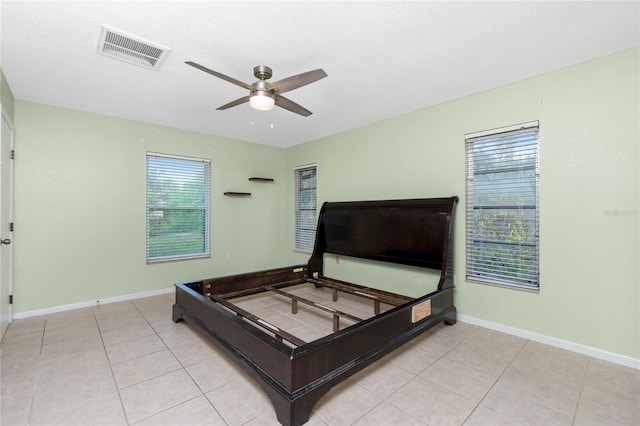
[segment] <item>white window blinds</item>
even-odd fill
[[[183,158],[147,153],[147,218],[146,253],[147,263],[162,261],[209,257],[209,205],[210,183],[210,160]]]
[[[535,290],[539,289],[539,219],[538,122],[524,125],[466,136],[467,178],[466,197],[466,278],[471,281]]]
[[[299,168],[294,170],[295,200],[295,236],[294,249],[308,252],[312,252],[315,243],[316,225],[317,218],[316,217],[317,204],[316,197],[316,165]]]

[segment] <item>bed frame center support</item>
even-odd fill
[[[305,298],[280,290],[274,286],[265,285],[261,288],[289,298],[292,300],[292,314],[296,314],[298,311],[298,302],[299,302],[312,307],[332,314],[333,318],[333,332],[339,331],[339,320],[341,316],[357,323],[363,321],[363,319],[350,314],[321,304]]]

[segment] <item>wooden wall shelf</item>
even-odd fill
[[[224,192],[224,195],[229,196],[251,196],[252,194],[248,192],[237,192],[227,191],[229,192]]]
[[[249,181],[262,182],[273,182],[274,180],[273,178],[257,177],[251,177],[250,176]]]

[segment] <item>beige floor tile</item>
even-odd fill
[[[595,389],[613,393],[622,396],[635,395],[640,396],[640,370],[636,370],[631,368],[595,359],[591,359],[588,365],[584,383],[585,388]]]
[[[133,300],[132,302],[141,313],[145,314],[148,312],[155,311],[161,309],[166,309],[167,314],[171,314],[171,309],[173,302],[170,298],[165,295],[159,295],[155,296],[137,299]]]
[[[640,424],[640,393],[637,392],[624,395],[617,392],[613,392],[606,390],[589,387],[585,387],[582,392],[576,413],[575,420],[575,425],[627,425],[631,426]]]
[[[184,343],[173,346],[170,349],[182,365],[182,366],[187,367],[205,360],[215,357],[223,356],[223,354],[213,343],[208,340],[200,339],[193,339]]]
[[[496,382],[497,378],[486,373],[445,358],[441,358],[419,375],[424,378],[466,397],[472,401],[479,402],[486,394],[494,383]]]
[[[45,421],[50,414],[87,399],[105,396],[116,392],[115,382],[111,373],[87,376],[64,381],[64,376],[59,376],[53,385],[42,388],[37,387],[33,400],[32,417],[34,420]]]
[[[427,380],[418,377],[386,400],[392,404],[422,421],[431,425],[461,425],[474,408],[476,404],[470,400],[458,394]]]
[[[302,325],[304,326],[294,328],[287,331],[296,337],[308,343],[314,341],[323,337],[327,335],[327,332],[311,326],[307,325]]]
[[[455,325],[450,326],[443,323],[437,326],[432,329],[435,334],[444,334],[448,336],[460,339],[464,339],[472,335],[478,331],[478,327],[458,321]]]
[[[2,341],[1,345],[2,351],[11,352],[11,351],[22,350],[33,348],[37,348],[41,347],[43,339],[43,332],[39,331],[30,333],[20,334],[14,333],[10,336],[5,336]]]
[[[388,361],[380,360],[351,377],[352,380],[370,392],[380,397],[385,398],[389,396],[413,379],[415,375],[399,367]]]
[[[332,388],[328,393],[323,396],[313,409],[313,413],[326,423],[333,426],[344,425],[349,425],[356,421],[367,413],[382,401],[383,398],[372,393],[350,380],[346,380]]]
[[[235,305],[247,311],[251,311],[258,308],[262,308],[268,306],[285,305],[286,309],[286,302],[283,298],[279,300],[274,298],[266,298],[263,296],[258,294],[245,297],[237,298],[233,299],[232,302]]]
[[[162,304],[145,305],[138,308],[145,318],[163,316],[171,318],[173,310],[171,302],[170,303]]]
[[[476,331],[465,338],[465,342],[473,344],[481,350],[487,352],[498,355],[514,358],[523,348],[528,341],[525,339],[503,333],[482,328],[478,328]]]
[[[184,325],[180,323],[175,323],[172,318],[172,314],[168,314],[160,313],[162,314],[154,313],[150,313],[144,316],[147,321],[157,333],[166,331],[181,327]]]
[[[78,309],[46,315],[46,319],[45,330],[61,327],[95,327],[96,323],[94,314],[92,308],[81,308],[83,309]]]
[[[150,335],[127,341],[105,345],[109,359],[112,365],[135,358],[163,350],[168,348],[156,333]]]
[[[391,404],[384,402],[382,402],[366,414],[353,424],[355,426],[388,426],[392,425],[413,426],[423,426],[426,424]]]
[[[129,423],[135,423],[183,403],[194,398],[201,395],[200,391],[184,370],[181,369],[137,384],[124,389],[120,390],[120,395]]]
[[[410,343],[395,350],[383,358],[386,360],[399,367],[404,369],[413,374],[419,374],[431,365],[436,359],[428,356],[425,352],[416,347],[415,345]]]
[[[478,406],[465,422],[463,426],[523,426],[523,424],[509,418],[497,412],[483,406]]]
[[[170,426],[183,425],[188,426],[225,426],[227,425],[205,396],[203,395],[195,398],[156,414],[136,424],[136,426]]]
[[[250,312],[255,315],[264,320],[268,321],[272,318],[282,315],[282,313],[278,311],[267,306],[263,306],[259,307],[251,308]]]
[[[118,328],[109,329],[101,332],[102,338],[105,345],[111,345],[117,343],[133,340],[142,337],[154,334],[156,333],[146,320],[142,319]]]
[[[255,384],[249,380],[245,379],[229,383],[206,394],[207,397],[213,405],[216,410],[229,425],[240,425],[249,421],[270,411],[274,411],[272,404],[265,393]]]
[[[35,387],[37,376],[37,371],[35,367],[20,369],[16,369],[9,371],[3,373],[0,378],[0,397],[4,398],[11,395],[20,394],[26,391],[33,391]]]
[[[59,327],[51,329],[47,329],[44,334],[43,344],[45,345],[52,344],[64,341],[66,342],[70,342],[93,338],[100,338],[99,330],[97,326],[86,327],[78,326],[70,326],[68,327]]]
[[[444,355],[459,345],[462,340],[459,338],[449,336],[445,334],[439,334],[432,332],[427,332],[415,339],[414,342],[415,346],[425,353],[429,358],[437,359]]]
[[[482,405],[510,418],[526,424],[536,425],[540,424],[559,425],[571,424],[580,392],[581,387],[557,380],[552,376],[531,375],[531,370],[513,364],[503,375],[494,386],[482,402]]]
[[[168,349],[163,350],[129,360],[113,365],[113,372],[119,390],[127,387],[162,375],[183,368],[180,364]]]
[[[42,346],[40,362],[47,362],[59,358],[77,355],[81,356],[85,354],[97,352],[104,352],[104,346],[102,340],[99,335],[90,335],[75,339],[66,341],[64,340]]]
[[[295,319],[306,325],[322,331],[324,336],[333,332],[333,318],[331,314],[299,304],[299,308],[297,313],[292,315]]]
[[[202,391],[204,393],[220,388],[230,383],[240,380],[251,380],[234,363],[223,356],[217,356],[186,367],[186,370]]]
[[[43,332],[45,326],[46,316],[43,315],[41,316],[13,320],[10,324],[8,328],[5,333],[5,338],[10,337],[17,335],[28,334],[39,332]]]
[[[92,376],[107,375],[111,374],[111,368],[104,351],[93,351],[91,352],[71,354],[65,357],[56,358],[46,362],[41,362],[37,367],[38,372],[37,385],[38,389],[56,388],[68,381],[79,380]]]
[[[55,407],[47,413],[43,413],[34,418],[30,425],[37,425],[50,426],[59,425],[61,426],[90,424],[94,426],[98,426],[102,425],[107,426],[126,426],[127,422],[124,413],[118,394],[115,392],[110,394],[93,398],[93,397],[71,401],[64,405]]]
[[[531,341],[529,341],[514,360],[513,363],[519,366],[526,366],[531,369],[531,374],[536,375],[551,375],[556,379],[580,386],[582,385],[585,375],[589,358],[583,355]]]
[[[292,314],[281,314],[277,316],[270,319],[269,322],[283,330],[288,331],[306,325],[300,321]]]
[[[204,339],[195,329],[187,323],[182,321],[173,326],[172,328],[158,333],[158,334],[168,347],[170,348],[177,345],[185,343],[193,339]]]
[[[502,353],[488,352],[472,343],[469,343],[465,340],[445,355],[448,360],[454,361],[496,377],[501,375],[513,360],[514,355],[507,353]]]
[[[40,360],[41,347],[33,347],[20,350],[8,351],[3,350],[0,345],[0,371],[2,374],[17,369],[30,368]]]
[[[23,393],[15,394],[0,398],[0,425],[7,426],[22,426],[28,424],[31,410],[32,396],[32,391],[24,392]]]
[[[135,326],[137,325],[141,327],[147,324],[145,317],[138,311],[124,315],[111,315],[101,319],[98,319],[98,325],[102,333],[112,330],[116,329],[120,329],[124,327]]]

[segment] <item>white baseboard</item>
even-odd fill
[[[48,308],[17,313],[12,316],[14,320],[50,314],[88,307],[92,307],[100,305],[126,301],[159,295],[172,293],[175,289],[173,286],[169,288],[137,293],[118,296],[103,299],[87,301],[64,305],[56,306]]]
[[[466,315],[457,313],[457,318],[459,321],[512,335],[578,353],[606,361],[622,365],[636,369],[640,369],[640,360],[630,357],[613,353],[599,349],[571,342],[548,336],[517,328],[476,318]]]

